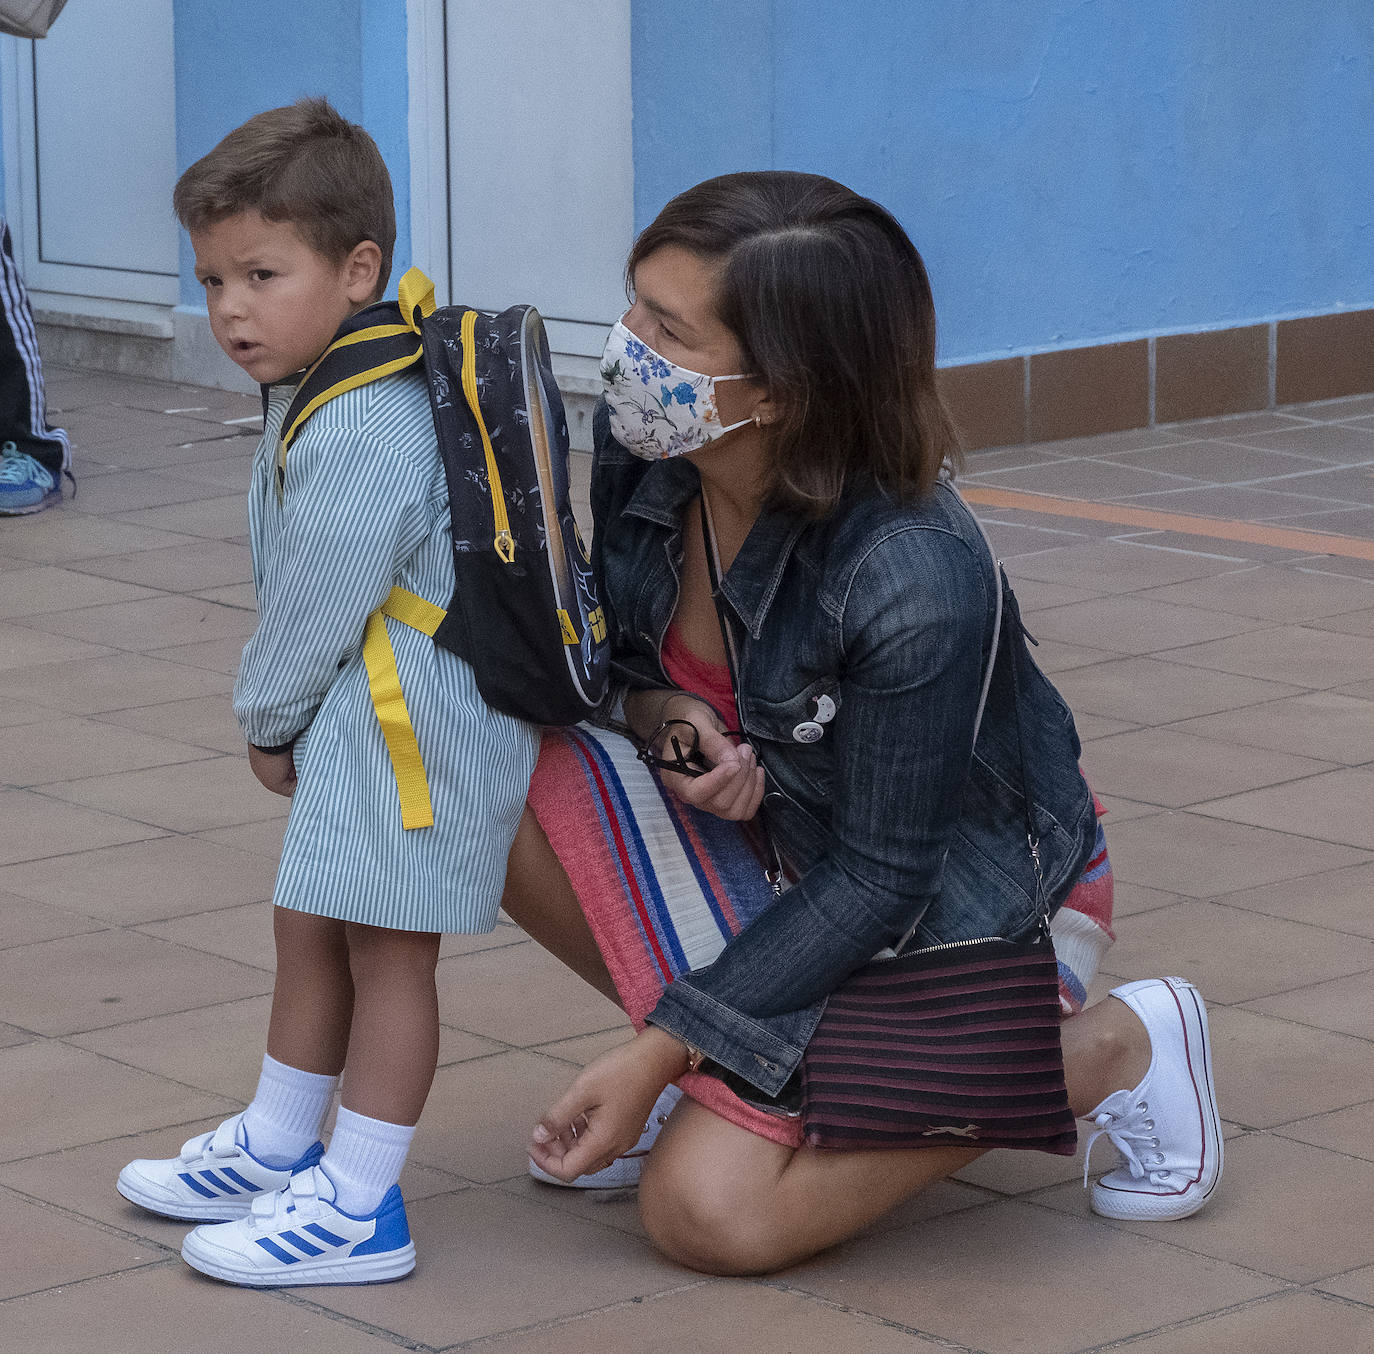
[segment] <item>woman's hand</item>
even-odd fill
[[[287,797],[293,796],[296,788],[296,774],[292,751],[269,753],[250,744],[248,751],[250,768],[263,786],[274,793]]]
[[[685,1045],[655,1026],[646,1026],[633,1040],[598,1058],[580,1073],[564,1095],[540,1119],[532,1133],[530,1156],[540,1168],[566,1182],[601,1169],[632,1149],[644,1131],[655,1102],[665,1087],[686,1070],[688,1054]]]
[[[764,796],[764,773],[751,746],[746,743],[737,745],[724,735],[725,727],[711,705],[688,694],[675,692],[659,703],[656,727],[666,720],[684,720],[696,728],[698,753],[709,769],[704,774],[693,777],[659,768],[659,774],[666,788],[685,803],[728,820],[749,821],[757,812]]]

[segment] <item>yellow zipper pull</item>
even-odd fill
[[[512,536],[508,530],[502,530],[497,533],[494,542],[495,551],[505,563],[510,564],[514,562],[515,546]]]
[[[509,529],[509,520],[499,471],[487,428],[479,405],[476,378],[475,330],[478,312],[470,309],[463,314],[460,327],[460,336],[463,348],[461,375],[464,394],[481,436],[488,475],[495,530],[494,549],[505,564],[513,564],[515,556],[515,543]]]

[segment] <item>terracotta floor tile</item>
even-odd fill
[[[1302,572],[1296,569],[1260,565],[1149,590],[1143,596],[1178,605],[1198,606],[1231,614],[1302,624],[1316,618],[1374,607],[1374,580],[1345,579]]]
[[[234,1112],[242,1106],[215,1095],[191,1091],[186,1087],[53,1040],[40,1040],[0,1051],[0,1083],[6,1087],[6,1108],[0,1119],[0,1161],[8,1162],[190,1119]]]
[[[1297,686],[1209,670],[1141,656],[1108,662],[1058,675],[1055,684],[1073,709],[1120,719],[1140,725],[1150,725],[1259,704],[1264,701],[1301,693]]]
[[[1332,771],[1302,780],[1194,805],[1194,812],[1366,849],[1374,849],[1374,769],[1351,768]]]
[[[1044,673],[1050,675],[1115,659],[1121,655],[1116,651],[1046,638],[1040,638],[1034,653],[1036,663]],[[1036,624],[1033,618],[1029,623]]]
[[[1336,978],[1246,1003],[1246,1008],[1303,1024],[1353,1035],[1374,1042],[1374,958],[1364,972]],[[1339,937],[1347,947],[1361,943],[1349,937]],[[1360,957],[1356,951],[1349,956],[1352,960]],[[1374,946],[1365,955],[1374,955]],[[1374,1058],[1374,1046],[1369,1051]]]
[[[1082,761],[1084,773],[1095,790],[1126,796],[1136,801],[1176,808],[1240,791],[1296,780],[1332,768],[1330,762],[1209,739],[1171,729],[1146,729],[1097,739],[1085,746]]]
[[[218,673],[135,654],[116,654],[80,662],[54,663],[12,671],[6,675],[6,689],[22,700],[55,709],[81,714],[107,712],[208,695],[227,696],[232,687],[232,680]]]
[[[259,855],[273,862],[274,866],[281,854],[286,819],[275,818],[253,823],[248,823],[227,828],[206,830],[195,835],[201,839],[228,846],[232,849]]]
[[[1114,885],[1113,913],[1116,918],[1124,918],[1179,904],[1185,900],[1179,895],[1154,889],[1138,884],[1116,879]],[[1108,842],[1109,856],[1111,849],[1110,825],[1108,831]]]
[[[47,796],[25,790],[0,790],[0,820],[6,828],[0,839],[0,865],[49,857],[62,852],[85,850],[162,835],[159,828],[105,813],[61,803]]]
[[[1374,1307],[1374,1266],[1368,1266],[1321,1282],[1319,1287],[1323,1290],[1363,1303],[1367,1307]]]
[[[1283,919],[1243,913],[1217,903],[1192,900],[1122,920],[1116,927],[1117,941],[1110,954],[1110,964],[1129,973],[1179,972],[1198,985],[1208,1002],[1228,1005],[1266,997],[1271,1000],[1253,1008],[1307,1023],[1318,1023],[1272,1008],[1273,995],[1319,982],[1374,971],[1374,943]],[[1374,1000],[1370,1001],[1370,1014],[1374,1017]]]
[[[159,657],[193,666],[206,668],[232,677],[236,675],[241,664],[246,634],[219,639],[160,648],[155,651]],[[239,612],[249,619],[248,634],[252,631],[255,620],[251,613]]]
[[[1374,610],[1365,610],[1321,619],[1311,622],[1313,627],[1339,633],[1367,636],[1374,636]]]
[[[118,520],[145,528],[159,528],[196,536],[223,538],[243,533],[246,516],[245,496],[237,493],[202,499],[191,503],[151,508],[121,514]]]
[[[448,933],[441,938],[439,954],[441,960],[454,955],[468,954],[481,950],[499,948],[515,944],[533,944],[523,931],[508,920],[501,918],[490,932],[478,933]]]
[[[419,1258],[416,1274],[403,1284],[382,1285],[365,1291],[344,1288],[318,1289],[311,1293],[312,1303],[437,1347],[472,1340],[679,1287],[693,1279],[683,1270],[655,1258],[646,1246],[612,1228],[601,1227],[499,1191],[473,1190],[423,1201],[408,1211]],[[561,1347],[556,1337],[547,1348]]]
[[[1282,492],[1283,481],[1272,481],[1264,487],[1234,485],[1170,488],[1160,492],[1142,492],[1121,500],[1126,506],[1208,517],[1257,522],[1276,522],[1296,514],[1319,513],[1339,510],[1345,506],[1340,499]]]
[[[31,944],[79,933],[103,929],[101,923],[82,915],[22,897],[16,894],[0,891],[0,949]]]
[[[984,523],[997,555],[1014,567],[1024,558],[1057,548],[1077,544],[1089,539],[1085,532],[1069,529],[1067,519],[1063,519],[1057,529],[1041,522],[1005,522],[993,521]]]
[[[150,1015],[181,1011],[271,991],[271,974],[129,932],[115,931],[90,933],[0,951],[0,1018],[47,1035],[63,1035],[121,1024]]]
[[[1227,1140],[1223,1180],[1205,1209],[1189,1218],[1173,1223],[1109,1223],[1113,1228],[1167,1242],[1185,1250],[1295,1282],[1307,1283],[1374,1260],[1374,1232],[1367,1224],[1374,1207],[1374,1162],[1360,1161],[1263,1132]],[[1069,1186],[1037,1196],[1038,1202],[1087,1218],[1087,1196]]]
[[[1203,436],[1195,440],[1132,452],[1116,453],[1103,459],[1132,468],[1186,476],[1196,480],[1222,484],[1248,482],[1269,476],[1297,473],[1315,468],[1313,460],[1288,453],[1235,445],[1222,440],[1224,433],[1213,433],[1214,441]]]
[[[16,670],[20,673],[37,666],[67,663],[74,660],[99,658],[113,652],[109,647],[49,633],[26,624],[11,622],[0,622],[0,670]],[[43,621],[42,617],[27,617],[28,621]]]
[[[244,1104],[252,1097],[263,1061],[271,1002],[270,979],[267,992],[241,999],[215,1002],[207,997],[206,1003],[168,1015],[136,1020],[110,1028],[69,1036],[67,1042],[108,1058],[201,1091],[213,1093]],[[183,1139],[178,1139],[163,1155],[171,1155]]]
[[[585,1066],[600,1055],[629,1041],[634,1036],[632,1027],[626,1019],[622,1025],[595,1033],[538,1045],[534,1050],[551,1057],[558,1058],[578,1066]]]
[[[1083,1168],[1083,1155],[1087,1134],[1080,1124],[1078,1149],[1072,1157],[1064,1157],[1031,1151],[991,1151],[955,1173],[952,1179],[1006,1196],[1027,1195],[1063,1182],[1078,1181],[1081,1187]]]
[[[521,1175],[527,1170],[529,1134],[537,1118],[569,1085],[576,1071],[566,1063],[521,1050],[463,1062],[439,1069],[416,1135],[413,1153],[417,1161],[465,1179],[491,1183]]]
[[[522,1047],[621,1026],[623,1013],[538,945],[519,945],[488,950],[440,961],[438,980],[441,1016],[446,1023]],[[511,1003],[511,994],[515,992],[538,993],[539,998]]]
[[[1115,824],[1142,817],[1154,815],[1166,811],[1160,806],[1155,804],[1141,803],[1115,795],[1105,794],[1097,794],[1098,801],[1107,812],[1104,822],[1109,833]]]
[[[164,1258],[160,1249],[127,1241],[0,1189],[0,1244],[7,1260],[0,1274],[0,1301],[97,1276],[132,1269]]]
[[[1230,906],[1285,917],[1338,931],[1374,938],[1374,908],[1369,904],[1374,895],[1374,863],[1318,873],[1281,883],[1226,895],[1223,900]]]
[[[53,711],[49,708],[8,699],[0,707],[0,728],[16,727],[25,724],[51,719]]]
[[[63,610],[130,600],[153,595],[149,589],[78,571],[46,566],[6,569],[0,573],[0,617],[15,617],[27,615],[44,615]]]
[[[205,911],[139,926],[140,933],[192,949],[216,955],[271,972],[275,969],[276,955],[273,932],[273,908],[269,899],[235,906],[221,906]],[[270,878],[266,884],[270,893]]]
[[[1310,1354],[1316,1350],[1353,1350],[1374,1344],[1374,1311],[1360,1309],[1310,1293],[1294,1292],[1246,1305],[1234,1311],[1179,1328],[1169,1330],[1129,1345],[1132,1354],[1260,1354]]]
[[[41,1354],[183,1354],[243,1354],[244,1349],[287,1351],[296,1354],[395,1354],[395,1341],[333,1318],[310,1306],[262,1293],[251,1293],[196,1275],[178,1259],[165,1264],[40,1295],[3,1308],[7,1335],[14,1348]],[[187,1344],[190,1330],[194,1330],[194,1346]]]
[[[1073,458],[1024,468],[989,472],[977,475],[975,482],[981,486],[1004,488],[1073,499],[1112,500],[1131,495],[1157,493],[1189,486],[1197,482],[1179,475],[1088,459]]]
[[[127,710],[106,712],[97,716],[100,721],[127,728],[166,735],[178,741],[227,753],[243,754],[245,738],[233,714],[231,699],[226,695],[214,695]]]
[[[263,820],[285,818],[290,802],[263,789],[252,777],[244,757],[220,756],[184,765],[69,781],[45,788],[45,793],[61,800],[120,813],[178,832],[193,832]]]
[[[269,898],[276,868],[259,857],[192,837],[162,837],[133,845],[73,853],[0,869],[0,888],[112,922],[136,924]]]
[[[509,1046],[448,1025],[440,1024],[438,1067],[445,1067],[506,1051]]]
[[[1172,811],[1121,824],[1110,832],[1109,852],[1117,878],[1194,898],[1209,898],[1360,862],[1365,857],[1354,849],[1183,811]]]
[[[206,600],[241,609],[256,614],[257,607],[255,587],[250,581],[194,591],[192,595]]]
[[[1342,635],[1307,627],[1287,626],[1232,636],[1173,650],[1170,655],[1171,661],[1317,689],[1327,689],[1365,678],[1374,668],[1374,638]]]
[[[1056,583],[1026,578],[1017,581],[1014,586],[1023,615],[1028,618],[1046,609],[1097,599],[1103,595],[1097,590],[1063,583]]]
[[[640,1219],[637,1188],[590,1190],[558,1187],[536,1180],[526,1172],[499,1183],[496,1188],[517,1198],[566,1213],[587,1222],[616,1229],[639,1240],[648,1246],[647,1234]]]
[[[1374,759],[1374,702],[1330,691],[1305,693],[1255,706],[1182,721],[1172,726],[1174,731],[1354,765]]]
[[[157,506],[184,504],[223,493],[220,488],[179,479],[151,470],[124,470],[94,478],[88,486],[83,481],[77,500],[80,512],[97,516],[121,513]]]
[[[168,476],[194,483],[218,487],[221,493],[231,490],[240,491],[246,497],[251,481],[252,455],[256,443],[246,438],[240,439],[235,438],[226,443],[226,450],[232,453],[217,459],[182,465],[168,471]]]
[[[162,596],[55,613],[45,618],[29,618],[25,623],[54,633],[110,647],[138,652],[235,637],[241,640],[251,634],[256,621],[243,611],[184,596]]]
[[[1347,425],[1343,426],[1310,426],[1247,434],[1232,439],[1240,444],[1295,453],[1343,464],[1358,464],[1374,459],[1374,435],[1368,429]]]
[[[86,561],[81,565],[83,572],[179,592],[199,591],[206,588],[251,581],[251,557],[247,547],[214,540],[198,540],[193,543],[160,549],[113,555]]]
[[[1138,726],[1127,721],[1075,710],[1074,715],[1075,724],[1081,740],[1085,743],[1093,739],[1117,733],[1130,731]]]
[[[38,785],[88,775],[126,771],[199,760],[211,755],[209,750],[165,738],[77,718],[69,717],[0,731],[0,760],[7,783],[16,786]]]
[[[1134,595],[1120,595],[1056,608],[1038,614],[1033,631],[1037,639],[1048,639],[1131,655],[1165,651],[1254,629],[1259,622],[1191,606],[1178,606]]]
[[[1221,1112],[1226,1119],[1255,1128],[1267,1128],[1374,1099],[1374,1062],[1368,1041],[1300,1025],[1236,1007],[1212,1007],[1209,1017]]]
[[[546,1354],[554,1348],[562,1354],[641,1354],[664,1344],[664,1331],[672,1331],[674,1344],[698,1354],[733,1354],[743,1348],[754,1354],[785,1354],[812,1349],[858,1354],[918,1354],[948,1349],[943,1344],[858,1314],[841,1311],[801,1294],[748,1284],[720,1282],[616,1308],[548,1329],[500,1338],[490,1344],[491,1354]]]
[[[1297,1140],[1338,1153],[1374,1161],[1374,1100],[1366,1103],[1285,1124],[1271,1131],[1278,1136]]]
[[[1153,548],[1147,545],[1106,540],[1073,545],[1018,561],[1008,569],[1015,587],[1021,578],[1071,584],[1113,594],[1128,593],[1225,571],[1235,567],[1232,561],[1208,556]]]
[[[1036,1354],[1065,1354],[1262,1296],[1279,1286],[1274,1280],[1155,1241],[1024,1203],[1010,1201],[940,1219],[900,1235],[900,1246],[889,1236],[849,1245],[786,1274],[788,1286],[913,1328],[924,1334],[980,1349]]]
[[[62,564],[116,554],[192,543],[192,537],[185,533],[177,533],[72,513],[50,511],[39,518],[12,519],[6,525],[5,548],[8,555],[38,563]]]

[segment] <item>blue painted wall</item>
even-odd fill
[[[677,0],[633,0],[636,220],[642,227],[670,195],[711,174],[743,168],[795,168],[830,174],[891,207],[907,227],[930,266],[942,328],[942,361],[961,362],[1163,332],[1224,327],[1278,316],[1374,306],[1374,4],[1364,0],[1288,5],[1250,0],[896,0],[700,0],[685,29]]]
[[[179,173],[211,149],[228,131],[256,113],[306,95],[324,94],[348,118],[364,125],[377,142],[390,171],[396,199],[398,229],[391,288],[410,260],[408,110],[405,0],[297,0],[285,7],[276,0],[238,0],[229,8],[196,0],[175,0],[175,32],[177,164]],[[190,246],[182,234],[181,291],[183,305],[202,306],[201,288],[195,283]]]

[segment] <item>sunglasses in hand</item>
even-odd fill
[[[665,721],[636,753],[638,759],[646,765],[661,770],[692,777],[700,777],[712,769],[699,749],[699,732],[695,724],[688,720],[674,719]],[[743,739],[743,732],[736,730],[726,730],[722,736],[733,739]]]

